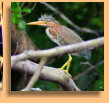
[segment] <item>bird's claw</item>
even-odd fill
[[[72,77],[68,71],[69,70],[64,70],[64,68],[58,68],[65,72],[68,76]]]

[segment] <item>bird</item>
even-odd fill
[[[41,15],[41,17],[37,20],[39,21],[35,21],[27,23],[27,25],[37,25],[41,26],[46,27],[46,33],[49,38],[55,43],[60,46],[68,45],[72,44],[81,43],[79,42],[84,42],[84,40],[82,40],[82,38],[73,30],[72,30],[69,28],[60,24],[52,15],[48,15],[44,14],[45,15]],[[69,72],[70,65],[72,60],[72,56],[70,55],[75,55],[85,57],[83,58],[89,59],[91,55],[91,53],[88,49],[87,51],[77,52],[79,53],[73,54],[69,53],[68,55],[69,57],[68,61],[60,68],[58,68],[66,72],[67,74],[71,76]]]

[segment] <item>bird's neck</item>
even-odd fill
[[[49,28],[54,31],[57,31],[58,32],[61,27],[60,25],[56,23],[55,26],[50,26]]]

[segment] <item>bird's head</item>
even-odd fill
[[[58,26],[59,24],[59,22],[54,19],[56,18],[54,18],[50,15],[51,16],[46,15],[42,15],[38,20],[39,21],[30,22],[26,24],[29,25],[37,25],[41,26],[48,27]]]

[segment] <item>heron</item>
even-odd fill
[[[82,42],[84,42],[84,40],[82,40],[82,38],[73,30],[72,30],[69,28],[60,24],[52,15],[43,15],[37,20],[39,21],[30,22],[26,24],[29,25],[37,25],[41,26],[46,27],[46,33],[49,38],[55,43],[60,46],[68,45],[70,44],[74,44]],[[87,59],[89,59],[91,55],[91,52],[88,50],[84,51],[82,51],[75,54],[69,53],[68,54],[69,58],[67,62],[60,68],[58,69],[64,70],[67,74],[71,76],[69,72],[70,65],[72,60],[72,56],[70,55],[78,55],[83,57]]]

